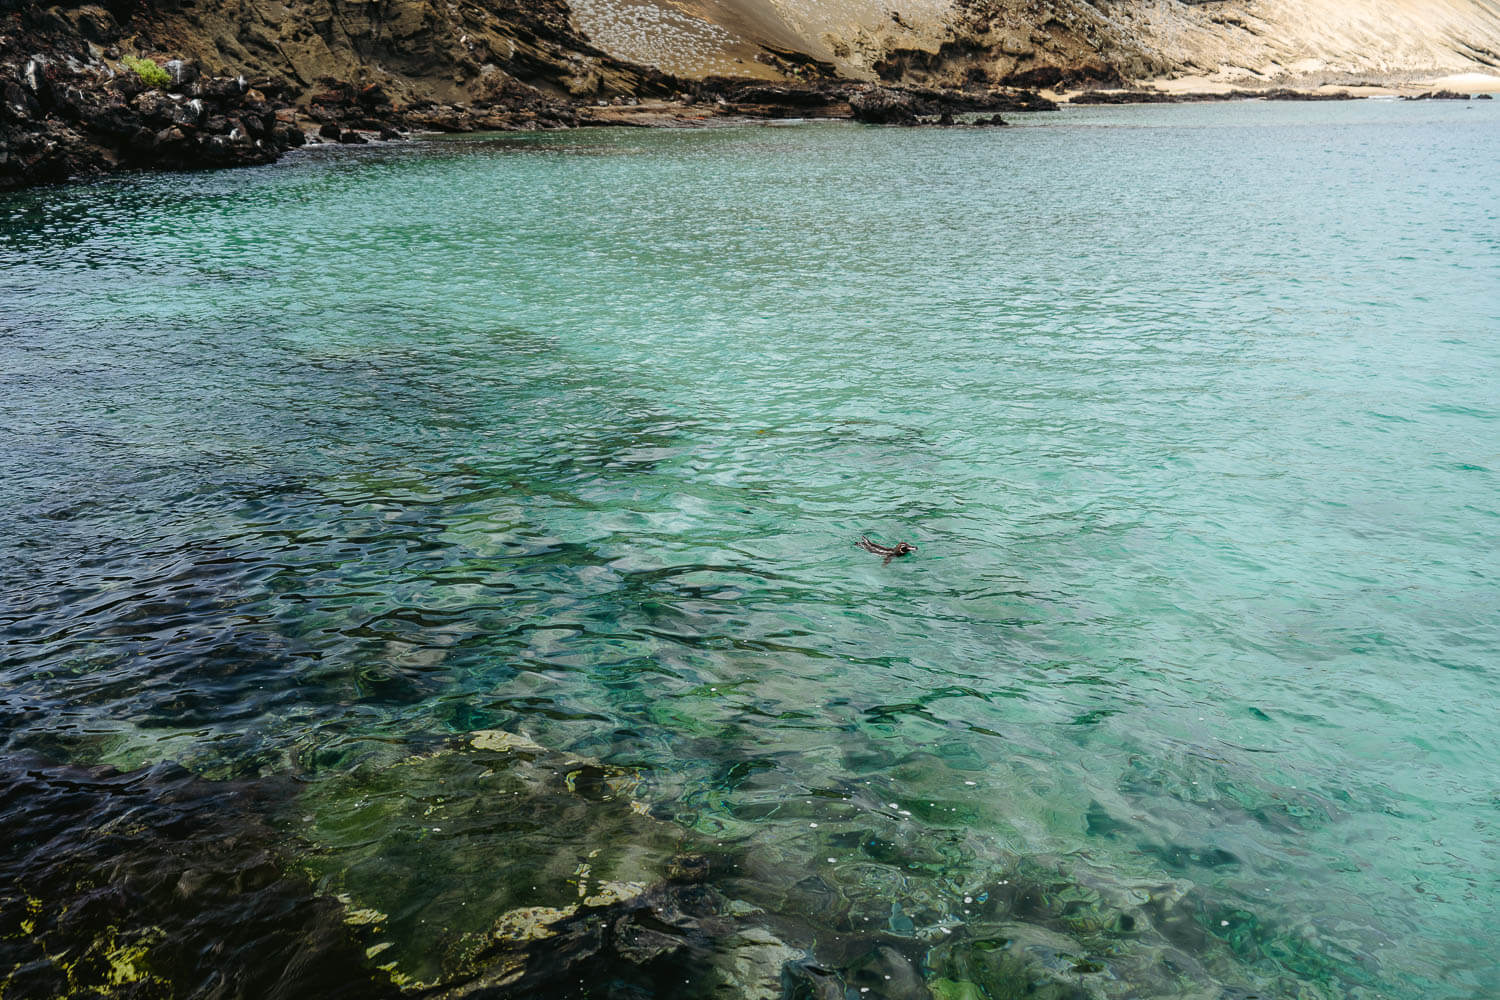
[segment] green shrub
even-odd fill
[[[149,58],[139,58],[127,55],[122,58],[122,63],[129,69],[135,72],[143,83],[152,88],[159,89],[166,87],[171,83],[170,75]]]

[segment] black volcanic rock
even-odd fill
[[[1326,101],[1355,100],[1356,96],[1343,91],[1331,92],[1322,92],[1300,91],[1282,88],[1272,90],[1259,93],[1253,93],[1242,96],[1259,97],[1266,100],[1285,101]]]
[[[200,75],[198,67],[191,63],[180,59],[172,59],[163,64],[162,69],[167,73],[170,80],[172,89],[179,90],[186,87],[196,81]]]
[[[1069,98],[1069,103],[1077,105],[1117,105],[1147,103],[1181,103],[1181,98],[1173,94],[1157,91],[1138,90],[1118,91],[1090,90]]]
[[[857,121],[874,124],[912,124],[916,122],[918,114],[929,112],[908,92],[888,88],[878,87],[871,90],[850,94],[849,101],[853,117]]]

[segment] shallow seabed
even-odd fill
[[[597,131],[311,151],[264,170],[124,179],[0,198],[0,700],[5,766],[0,806],[0,968],[6,999],[111,988],[149,995],[556,996],[1467,998],[1500,995],[1500,616],[1500,101],[1073,109],[1002,130],[902,130],[826,124],[687,132]],[[853,546],[860,534],[921,547],[889,565]]]

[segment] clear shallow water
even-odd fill
[[[540,788],[521,764],[473,775],[463,735],[498,728],[534,741],[537,769],[561,755],[597,763],[634,813],[568,812],[527,828],[556,858],[706,851],[716,891],[764,911],[779,940],[857,983],[871,950],[894,945],[943,997],[1006,995],[1002,975],[955,956],[955,942],[1015,941],[1080,995],[1479,997],[1500,990],[1493,945],[1500,908],[1498,469],[1500,465],[1500,115],[1491,104],[1360,104],[1078,109],[996,131],[881,130],[834,124],[689,132],[595,132],[315,152],[260,171],[132,178],[0,201],[0,413],[7,473],[0,480],[0,708],[9,754],[129,768],[173,761],[216,782],[295,781],[271,817],[279,852],[321,892],[387,913],[400,972],[430,982],[440,974],[432,923],[477,933],[517,906],[563,906],[565,868],[541,889],[486,780]],[[921,545],[889,567],[852,545],[860,534]],[[442,786],[491,820],[448,819]],[[691,996],[715,955],[678,963]]]

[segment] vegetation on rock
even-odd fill
[[[133,71],[144,84],[153,89],[161,89],[170,85],[171,77],[167,72],[151,59],[127,55],[122,57],[121,62],[129,70]]]

